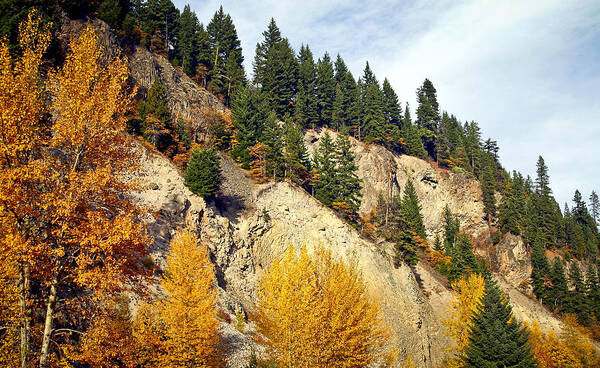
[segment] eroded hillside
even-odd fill
[[[344,260],[357,263],[372,293],[381,304],[386,321],[393,332],[391,343],[396,344],[403,357],[410,354],[418,367],[435,367],[440,365],[450,341],[445,337],[442,319],[446,316],[452,297],[438,274],[423,262],[413,268],[404,264],[396,268],[392,263],[391,244],[374,242],[365,238],[302,189],[286,182],[256,184],[226,156],[222,157],[223,179],[222,191],[214,203],[208,203],[188,191],[177,168],[166,158],[140,144],[139,149],[142,166],[138,176],[144,180],[144,190],[136,197],[148,210],[148,229],[155,240],[153,252],[159,264],[163,258],[169,241],[177,228],[187,226],[195,230],[209,247],[219,283],[221,308],[231,317],[240,310],[251,311],[260,275],[289,244],[326,247]],[[546,328],[558,328],[559,322],[541,306],[523,293],[529,290],[522,285],[529,277],[528,253],[520,238],[508,236],[498,247],[492,248],[487,224],[484,220],[480,183],[464,174],[452,172],[411,156],[398,156],[377,145],[367,145],[352,139],[353,149],[359,164],[359,176],[363,182],[361,214],[369,213],[376,204],[379,193],[400,194],[409,178],[413,181],[421,202],[427,234],[431,238],[442,230],[442,214],[446,205],[459,217],[463,230],[474,239],[479,253],[493,265],[501,285],[510,296],[516,315],[523,320],[536,319]],[[203,130],[202,109],[224,110],[219,101],[160,56],[155,55],[137,46],[127,53],[133,82],[139,85],[142,96],[155,78],[159,78],[167,88],[169,106],[173,115],[192,120],[197,130]],[[250,324],[243,333],[223,321],[222,328],[230,367],[244,367],[252,350],[258,350],[247,333],[253,328]],[[91,24],[100,31],[109,56],[121,50],[116,38],[104,23],[96,21]],[[66,21],[61,38],[65,39],[81,30],[83,22]],[[322,131],[307,131],[305,140],[311,152],[318,143]]]

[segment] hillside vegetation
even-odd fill
[[[596,367],[600,362],[594,339],[600,338],[600,288],[598,266],[600,202],[593,191],[588,204],[576,189],[572,205],[561,209],[553,197],[546,162],[539,156],[535,178],[503,169],[495,140],[483,139],[478,123],[463,121],[439,108],[435,86],[427,78],[418,89],[414,121],[408,103],[402,105],[387,78],[380,84],[367,62],[362,75],[356,80],[339,55],[333,60],[327,52],[316,60],[307,44],[296,53],[272,19],[256,49],[251,80],[245,75],[241,45],[232,19],[221,6],[205,28],[188,5],[180,12],[170,0],[105,0],[98,2],[81,1],[35,2],[24,8],[11,0],[0,18],[4,38],[0,46],[0,223],[2,243],[0,268],[0,362],[8,367],[364,367],[368,366],[469,367]]]

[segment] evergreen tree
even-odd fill
[[[214,148],[209,149],[197,149],[193,151],[189,162],[185,171],[185,183],[192,193],[199,195],[206,199],[214,196],[217,192],[219,188],[221,180],[221,171],[219,159],[215,152]]]
[[[207,83],[209,78],[209,73],[212,69],[212,61],[210,43],[208,36],[203,24],[200,24],[197,31],[196,36],[197,53],[195,57],[196,65],[196,69],[194,73],[196,80],[205,88],[207,87]]]
[[[340,202],[345,204],[349,211],[348,216],[351,220],[354,218],[360,206],[360,199],[361,181],[357,175],[358,166],[356,165],[354,155],[351,150],[351,144],[349,138],[346,134],[339,133],[335,143],[335,159],[336,165],[335,192],[335,202]]]
[[[423,137],[425,149],[432,158],[436,159],[435,134],[438,129],[438,125],[440,120],[439,109],[439,105],[437,101],[436,90],[431,82],[427,79],[425,79],[424,83],[417,91],[417,99],[419,104],[417,108],[417,118],[416,125],[423,129],[424,134]]]
[[[569,280],[574,289],[569,291],[569,297],[571,305],[579,323],[585,326],[589,326],[591,323],[591,319],[588,302],[586,295],[586,285],[580,270],[576,262],[572,262],[569,271]]]
[[[547,295],[547,290],[546,283],[549,279],[550,269],[544,248],[538,240],[533,245],[533,250],[531,256],[532,271],[531,276],[534,295],[539,299],[546,301]]]
[[[138,108],[142,119],[142,133],[144,137],[156,146],[159,150],[163,150],[171,144],[174,130],[172,124],[172,120],[167,100],[167,95],[165,86],[156,78],[148,91],[148,95],[146,101],[141,103]]]
[[[536,194],[534,202],[534,205],[538,214],[538,222],[536,225],[542,241],[547,245],[555,245],[557,236],[558,226],[558,221],[556,213],[555,206],[555,202],[551,194],[552,192],[549,186],[550,181],[549,180],[548,169],[543,159],[540,155],[537,162],[537,176],[535,184],[535,190]]]
[[[298,64],[293,51],[287,39],[283,40],[271,46],[267,54],[267,58],[265,62],[265,68],[261,73],[261,79],[262,89],[272,109],[276,112],[278,117],[282,118],[287,114],[293,114],[293,100],[297,90]]]
[[[595,222],[597,226],[598,226],[600,218],[600,202],[599,197],[595,191],[592,191],[592,192],[589,199],[590,203],[590,209],[591,215]]]
[[[283,145],[282,137],[283,135],[276,116],[274,112],[268,114],[267,118],[264,122],[260,137],[260,142],[266,145],[267,149],[264,157],[265,161],[266,176],[276,179],[282,178],[284,175],[284,168]]]
[[[335,145],[328,131],[327,130],[321,139],[320,138],[319,144],[314,154],[313,161],[313,166],[318,174],[318,178],[314,186],[314,197],[327,206],[332,207],[333,203],[336,199],[335,190],[336,192],[336,176],[335,153]]]
[[[485,284],[485,294],[482,300],[482,304],[473,317],[470,331],[469,344],[464,353],[463,358],[466,367],[473,368],[487,367],[508,368],[506,367],[532,368],[537,367],[528,340],[528,334],[525,328],[515,319],[510,305],[495,282],[487,277]]]
[[[329,55],[326,51],[323,58],[318,60],[317,65],[316,91],[319,116],[321,125],[327,126],[331,126],[331,119],[333,115],[333,105],[335,98],[335,83],[333,66]]]
[[[389,127],[386,129],[389,131],[394,127],[399,131],[403,129],[402,109],[399,103],[398,97],[392,87],[387,78],[384,80],[382,89],[383,95],[383,104],[384,112],[386,123]]]
[[[424,148],[419,129],[415,125],[411,123],[412,124],[404,124],[404,132],[402,133],[405,143],[405,149],[406,154],[414,156],[421,158],[425,157],[427,153]],[[408,109],[406,114],[409,116]]]
[[[456,243],[456,240],[460,230],[460,223],[459,219],[454,216],[450,210],[447,204],[444,209],[443,215],[444,219],[444,248],[448,254],[451,254],[451,251]]]
[[[385,138],[385,118],[383,106],[383,96],[380,88],[376,81],[367,85],[363,99],[361,139],[367,142],[371,142],[375,141],[379,142],[383,142]]]
[[[344,98],[342,90],[339,83],[336,86],[335,94],[335,98],[333,106],[332,119],[332,127],[338,131],[345,130],[344,107]]]
[[[485,167],[483,173],[481,185],[482,187],[482,192],[484,207],[484,212],[488,221],[488,224],[491,224],[491,220],[496,214],[495,187],[495,183],[493,169],[494,171],[493,163],[489,162]]]
[[[303,127],[315,127],[319,120],[319,116],[317,92],[317,72],[312,53],[308,46],[302,45],[298,57],[299,66],[298,69],[298,95],[296,99],[297,104],[295,113],[298,119],[301,123]]]
[[[311,169],[307,151],[304,141],[301,128],[296,124],[287,122],[285,125],[285,149],[284,153],[285,171],[285,177],[290,179],[291,181],[303,186],[306,186],[309,174]]]
[[[590,263],[586,275],[586,293],[588,305],[591,307],[591,312],[596,316],[596,320],[600,320],[600,286],[597,272],[594,264]]]
[[[177,55],[181,61],[181,65],[184,71],[188,76],[192,77],[195,75],[197,66],[198,46],[198,40],[197,36],[199,24],[196,14],[192,12],[189,5],[186,5],[179,19],[179,27],[177,35],[177,48],[176,46]]]
[[[553,264],[550,275],[550,280],[552,285],[551,290],[548,291],[548,305],[552,307],[554,310],[563,311],[571,310],[567,304],[568,302],[568,287],[562,263],[559,257],[556,257]]]
[[[232,122],[236,131],[235,138],[235,143],[231,153],[233,158],[245,169],[249,169],[251,158],[248,149],[256,144],[260,137],[260,132],[263,130],[264,124],[268,116],[264,107],[264,103],[261,103],[261,99],[256,92],[251,92],[247,87],[241,87],[234,95],[232,103]]]
[[[171,0],[147,0],[142,5],[140,13],[141,17],[140,22],[142,31],[143,31],[150,36],[157,34],[157,31],[161,36],[161,43],[167,53],[169,52],[170,48],[176,44],[177,28],[179,20],[179,11],[172,2]]]
[[[481,132],[479,127],[476,122],[473,121],[469,123],[465,123],[464,129],[465,131],[465,146],[470,165],[472,169],[475,176],[479,177],[480,173],[482,169],[482,151]]]
[[[521,175],[514,172],[513,177],[508,183],[500,205],[498,209],[498,224],[502,232],[505,233],[510,232],[516,235],[521,235],[521,227],[525,214],[525,191],[523,179]]]
[[[405,187],[404,192],[400,206],[400,210],[409,226],[415,233],[417,235],[424,239],[426,238],[425,229],[421,212],[421,207],[419,199],[414,186],[412,180],[408,179]]]
[[[270,49],[275,45],[282,41],[281,33],[273,17],[271,19],[268,28],[262,33],[264,40],[256,45],[256,55],[253,63],[254,73],[254,84],[258,86],[263,86],[263,82],[266,70],[267,70],[267,60]]]
[[[241,44],[238,38],[236,29],[229,14],[225,14],[222,6],[214,15],[206,29],[213,59],[211,77],[211,83],[208,88],[214,93],[223,96],[227,104],[236,89],[245,84],[245,73],[243,67],[243,62],[244,58],[242,52]]]

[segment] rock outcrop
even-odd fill
[[[170,240],[177,228],[187,226],[195,230],[208,247],[216,269],[220,293],[219,304],[225,315],[233,316],[241,310],[252,310],[259,277],[276,257],[280,256],[289,244],[296,246],[305,244],[311,249],[321,245],[348,262],[355,262],[362,272],[371,292],[379,300],[385,318],[393,333],[392,343],[397,345],[402,357],[410,353],[417,367],[438,367],[444,359],[444,350],[450,345],[442,323],[453,298],[440,275],[426,264],[420,264],[414,268],[404,265],[393,267],[390,244],[371,242],[300,188],[284,182],[257,185],[227,157],[222,157],[223,181],[221,192],[216,201],[208,203],[188,190],[177,168],[166,158],[139,144],[140,171],[138,177],[144,181],[144,190],[134,195],[140,205],[148,209],[147,220],[149,232],[154,238],[153,253],[157,263],[162,263]],[[366,214],[376,206],[379,193],[390,196],[401,194],[408,179],[412,180],[421,201],[427,234],[430,238],[441,232],[442,215],[446,205],[460,218],[462,227],[484,251],[483,255],[493,262],[501,285],[509,294],[517,317],[527,320],[535,318],[545,327],[559,328],[559,322],[534,300],[524,295],[528,290],[523,281],[528,280],[530,267],[526,249],[519,237],[507,236],[496,249],[491,247],[488,225],[484,220],[480,183],[463,173],[450,171],[414,157],[396,155],[377,145],[364,144],[351,139],[358,162],[359,176],[363,181],[361,214]],[[142,95],[157,77],[167,88],[170,109],[173,115],[191,120],[197,129],[204,129],[203,109],[225,111],[219,101],[163,58],[138,47],[130,47],[127,52],[131,76]],[[250,354],[261,350],[248,336],[252,329],[251,323],[241,332],[225,320],[221,328],[229,367],[245,367]],[[101,42],[110,57],[119,54],[121,42],[104,23],[99,21],[81,22],[64,22],[61,38],[64,42],[88,24],[99,30]],[[307,131],[305,139],[310,152],[314,151],[323,132]]]

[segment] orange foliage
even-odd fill
[[[161,358],[161,367],[215,367],[220,366],[220,356],[218,348],[220,340],[218,330],[219,323],[216,317],[217,313],[214,268],[210,260],[208,250],[205,245],[198,245],[198,238],[188,230],[182,230],[171,242],[171,250],[167,258],[167,265],[161,284],[165,291],[165,298],[159,303],[158,316],[160,323],[164,325],[164,339],[163,344],[165,353]]]
[[[266,156],[268,147],[264,144],[258,141],[256,144],[248,149],[248,151],[252,160],[250,164],[250,172],[253,177],[260,183],[267,181],[266,162]]]
[[[53,99],[45,99],[39,73],[42,54],[49,42],[49,33],[39,31],[39,22],[30,14],[27,24],[22,28],[21,39],[24,49],[23,57],[17,60],[13,67],[5,44],[0,45],[0,84],[12,86],[0,88],[1,124],[3,138],[0,150],[0,201],[0,232],[5,239],[6,250],[15,256],[10,259],[22,277],[30,277],[39,283],[39,300],[44,301],[45,316],[44,333],[41,347],[33,349],[41,352],[40,367],[47,366],[57,306],[74,308],[79,303],[85,303],[82,293],[60,293],[65,289],[82,288],[96,300],[120,292],[125,284],[147,274],[139,261],[147,252],[148,240],[138,219],[138,209],[121,194],[137,189],[123,180],[125,174],[134,168],[134,152],[126,137],[125,115],[130,107],[132,92],[127,90],[128,71],[125,61],[116,58],[107,65],[100,65],[101,54],[96,35],[89,29],[84,30],[81,36],[71,42],[70,49],[62,69],[49,73],[48,89]],[[23,290],[20,295],[26,299],[27,309],[20,314],[24,322],[32,307],[28,290]],[[53,122],[46,120],[46,112],[53,113]],[[62,303],[55,303],[58,296],[69,299]],[[51,130],[52,136],[45,134]]]
[[[431,263],[434,267],[438,267],[443,264],[447,265],[451,263],[451,257],[446,255],[445,254],[444,252],[437,250],[433,250],[428,247],[425,250],[425,254],[429,263]]]
[[[374,238],[374,234],[377,227],[374,221],[375,221],[376,217],[376,208],[375,208],[369,212],[366,216],[362,217],[360,217],[359,221],[363,234],[370,238]]]
[[[282,367],[364,367],[384,358],[380,353],[388,333],[382,322],[377,303],[369,296],[362,278],[355,266],[348,267],[341,261],[334,258],[329,252],[319,248],[312,257],[303,246],[299,254],[290,246],[280,260],[276,261],[260,282],[257,321],[258,332],[265,336],[268,356]]]
[[[449,319],[442,321],[448,330],[447,334],[455,341],[456,345],[447,350],[455,355],[447,361],[446,367],[459,368],[465,365],[459,355],[465,350],[469,343],[469,328],[473,315],[477,312],[481,305],[481,299],[485,292],[484,280],[481,275],[473,273],[453,283],[451,288],[456,291],[454,294],[456,298],[452,305],[451,315]]]

